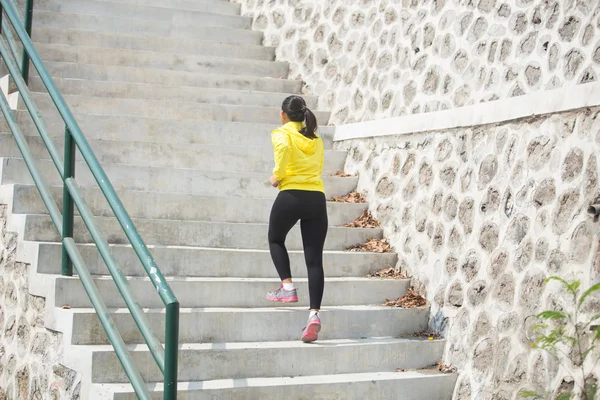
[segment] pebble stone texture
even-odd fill
[[[521,388],[545,388],[551,380],[553,388],[560,384],[557,365],[529,347],[529,330],[539,312],[564,303],[556,287],[541,285],[549,275],[581,279],[583,287],[600,281],[600,223],[594,223],[587,213],[588,204],[600,203],[599,167],[600,147],[600,107],[500,124],[436,132],[345,141],[338,144],[339,148],[350,151],[345,172],[359,174],[359,190],[367,194],[371,210],[382,223],[386,235],[399,255],[399,265],[412,275],[416,288],[428,298],[432,305],[431,328],[443,332],[448,341],[444,361],[459,368],[460,375],[453,399],[515,399]],[[587,311],[600,314],[600,297]],[[600,379],[600,366],[595,376]]]
[[[290,62],[290,78],[306,81],[305,93],[319,95],[319,108],[332,111],[331,123],[340,124],[441,110],[571,85],[596,81],[600,76],[600,2],[594,0],[231,0],[242,4],[242,13],[254,18],[253,28],[265,32],[265,45],[277,47],[277,60]]]
[[[63,344],[61,334],[45,329],[44,324],[45,302],[43,298],[30,295],[28,289],[27,270],[29,266],[15,261],[17,238],[16,234],[6,231],[6,205],[0,205],[0,400],[10,399],[29,400],[45,400],[80,399],[80,380],[75,372],[59,364],[60,352]]]

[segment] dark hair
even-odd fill
[[[316,134],[318,123],[314,114],[306,105],[305,101],[301,96],[293,95],[288,97],[283,101],[282,110],[288,117],[290,121],[299,122],[305,122],[305,127],[300,130],[301,134],[308,138],[313,139],[317,138]]]

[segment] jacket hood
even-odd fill
[[[315,153],[316,149],[316,144],[317,140],[308,138],[299,132],[305,126],[303,122],[289,122],[282,126],[282,129],[289,133],[294,146],[307,155],[311,155]]]

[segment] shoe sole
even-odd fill
[[[314,323],[309,325],[306,329],[305,333],[303,334],[301,338],[304,343],[310,343],[316,341],[318,338],[318,333],[320,332],[321,328],[321,324],[319,323]]]
[[[277,298],[271,298],[267,297],[267,300],[275,302],[290,303],[297,303],[299,299],[295,298],[287,298],[283,299]]]

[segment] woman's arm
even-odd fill
[[[286,173],[286,169],[289,161],[291,149],[291,145],[289,136],[286,132],[279,129],[274,130],[271,135],[274,151],[274,156],[275,166],[273,172],[274,177],[277,181],[281,181],[285,177]]]

